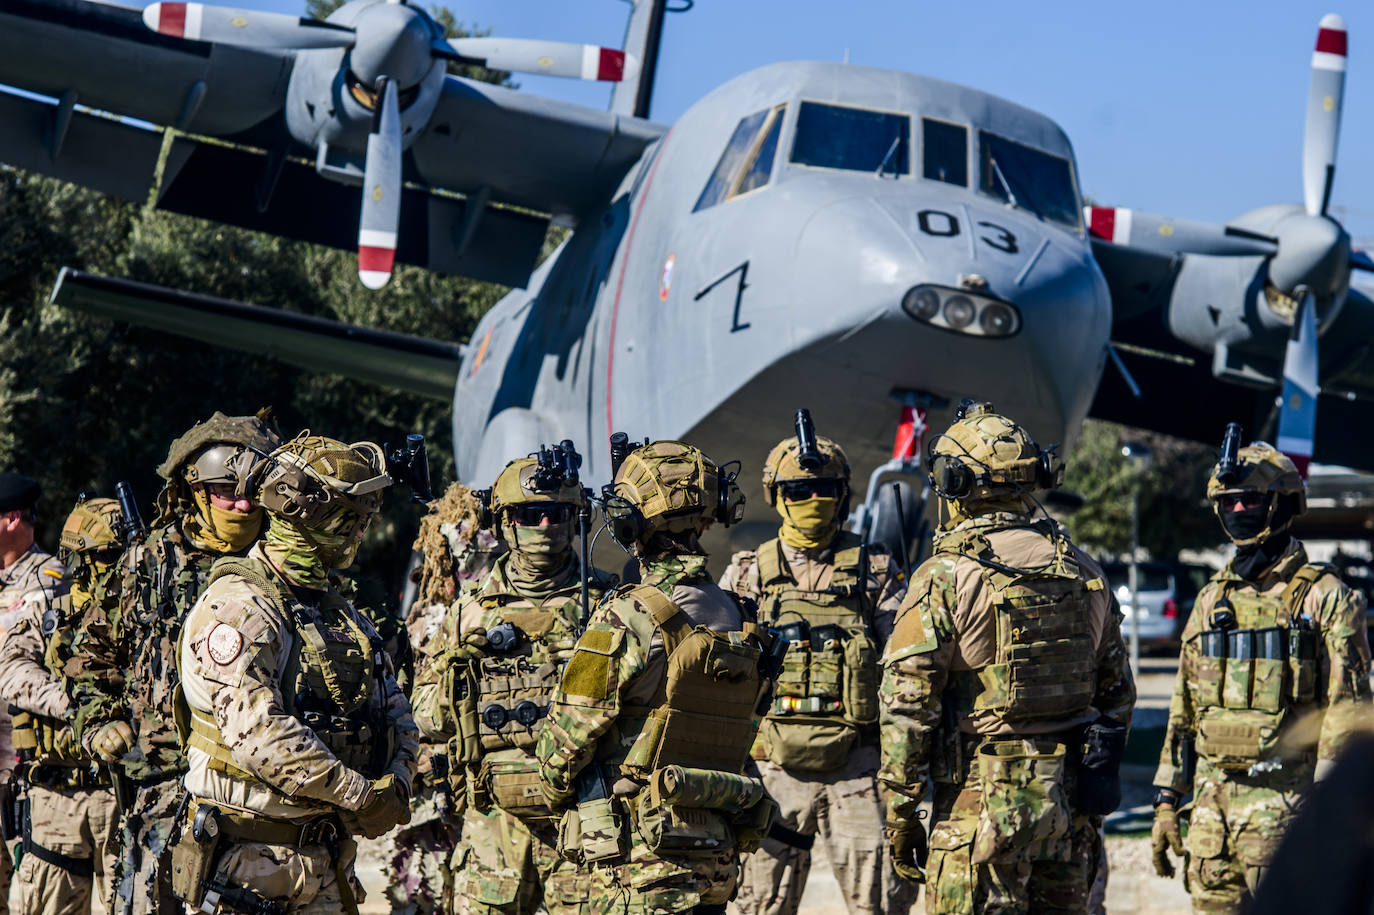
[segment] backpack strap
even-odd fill
[[[1283,603],[1292,618],[1296,618],[1300,612],[1312,587],[1323,577],[1329,575],[1341,580],[1339,571],[1334,565],[1327,563],[1313,563],[1309,562],[1300,567],[1285,587],[1282,597]]]
[[[670,656],[676,648],[692,631],[693,627],[687,617],[675,603],[661,590],[653,586],[640,583],[629,586],[625,593],[646,609],[663,638],[665,653]]]

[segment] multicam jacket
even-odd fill
[[[65,569],[56,558],[42,550],[35,544],[15,562],[0,571],[0,644],[5,639],[7,631],[18,624],[26,609],[33,603],[43,604],[51,597],[66,592]],[[5,782],[13,768],[15,755],[11,739],[11,721],[7,711],[8,703],[0,702],[0,782]]]
[[[1312,726],[1317,760],[1334,760],[1345,740],[1360,728],[1370,700],[1370,652],[1367,639],[1364,595],[1346,585],[1327,567],[1307,567],[1316,573],[1297,605],[1280,609],[1277,604],[1308,561],[1303,544],[1295,540],[1258,582],[1244,581],[1229,563],[1200,592],[1183,634],[1179,671],[1171,701],[1166,738],[1154,784],[1185,795],[1194,789],[1188,763],[1190,757],[1217,757],[1208,749],[1206,732],[1219,724],[1244,729],[1249,721],[1269,713],[1281,716],[1282,732],[1287,732],[1304,717]],[[1224,599],[1235,616],[1236,630],[1251,630],[1280,625],[1288,636],[1296,629],[1311,633],[1311,651],[1290,651],[1287,637],[1279,653],[1289,657],[1265,665],[1275,671],[1273,697],[1266,697],[1266,679],[1261,670],[1248,691],[1249,701],[1243,703],[1238,695],[1246,684],[1233,676],[1233,665],[1204,655],[1203,639],[1213,627],[1213,612]],[[1282,712],[1318,710],[1316,718]],[[1272,742],[1276,750],[1284,734],[1276,734]],[[1216,675],[1218,668],[1226,670],[1224,678]],[[1262,659],[1263,648],[1251,653]],[[1242,770],[1247,761],[1236,760]],[[1266,609],[1266,600],[1276,602]]]
[[[1097,564],[1066,540],[1062,532],[1050,537],[1049,521],[1034,522],[1027,513],[999,512],[976,516],[937,536],[934,554],[914,572],[884,658],[881,740],[883,764],[878,777],[887,787],[889,818],[913,820],[937,749],[952,737],[1025,736],[1059,733],[1103,715],[1128,725],[1136,694],[1120,629],[1121,614]],[[1063,555],[1076,566],[1085,583],[1087,619],[1077,621],[1088,643],[1089,661],[1084,675],[1085,709],[1070,715],[1009,722],[1003,713],[961,693],[976,672],[988,669],[999,656],[999,615],[990,598],[985,573],[993,567],[975,560],[966,545],[974,541],[986,546],[980,558],[1008,569],[1033,569],[1046,566],[1057,556],[1056,540],[1068,546]]]
[[[125,571],[119,593],[98,595],[79,620],[67,672],[78,709],[75,722],[78,737],[89,751],[91,737],[105,723],[122,719],[130,722],[136,734],[135,746],[122,759],[123,775],[139,781],[170,778],[186,772],[186,758],[180,747],[174,722],[173,695],[177,684],[176,647],[184,619],[205,586],[211,564],[222,555],[204,548],[186,535],[175,520],[151,531],[145,541],[132,547],[119,562]]]

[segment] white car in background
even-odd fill
[[[1177,633],[1179,606],[1175,599],[1176,587],[1174,568],[1168,563],[1149,561],[1138,563],[1138,616],[1139,636],[1141,647],[1165,647],[1177,644]],[[1122,636],[1128,645],[1131,635],[1131,619],[1134,607],[1130,587],[1130,564],[1118,561],[1110,561],[1101,563],[1110,585],[1125,616],[1122,625]]]

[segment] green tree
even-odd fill
[[[345,440],[396,441],[413,430],[429,438],[433,481],[439,490],[455,478],[450,446],[451,405],[331,375],[298,370],[270,360],[62,309],[47,300],[59,268],[68,266],[375,327],[453,341],[466,341],[481,316],[506,289],[399,264],[385,289],[370,292],[357,281],[355,253],[301,243],[133,205],[45,177],[0,166],[0,469],[18,469],[36,476],[44,486],[39,538],[50,549],[78,491],[90,489],[111,496],[116,480],[130,480],[146,512],[161,483],[154,473],[172,438],[212,412],[249,413],[270,404],[284,436],[305,428]],[[398,584],[419,514],[401,500],[399,489],[370,533],[359,560],[361,572]],[[473,67],[465,76],[508,83],[508,74]],[[436,8],[435,14],[454,34],[465,34],[448,11]],[[327,3],[311,2],[311,15],[328,14]]]
[[[1215,448],[1117,424],[1088,420],[1066,467],[1065,488],[1084,495],[1085,505],[1069,517],[1068,523],[1076,541],[1093,550],[1120,553],[1129,552],[1132,487],[1140,485],[1140,543],[1154,559],[1172,560],[1180,550],[1210,547],[1224,539],[1204,495],[1206,478],[1216,458]],[[1136,471],[1121,453],[1122,444],[1129,441],[1143,442],[1152,450],[1152,461],[1137,482]]]

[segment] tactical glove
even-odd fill
[[[1184,858],[1184,850],[1177,812],[1174,806],[1168,803],[1156,805],[1151,837],[1154,868],[1159,877],[1172,878],[1176,873],[1167,853],[1170,849],[1177,857]]]
[[[91,751],[100,761],[109,764],[119,760],[134,747],[135,738],[132,728],[127,722],[121,720],[107,723],[101,726],[91,739]]]
[[[924,869],[928,854],[927,836],[923,827],[916,821],[888,822],[886,830],[894,867],[899,876],[908,881],[919,884],[925,882]]]
[[[394,774],[389,773],[373,781],[364,797],[362,806],[353,816],[352,828],[367,838],[378,838],[398,825],[409,824],[411,817],[408,794],[404,782],[397,780]]]

